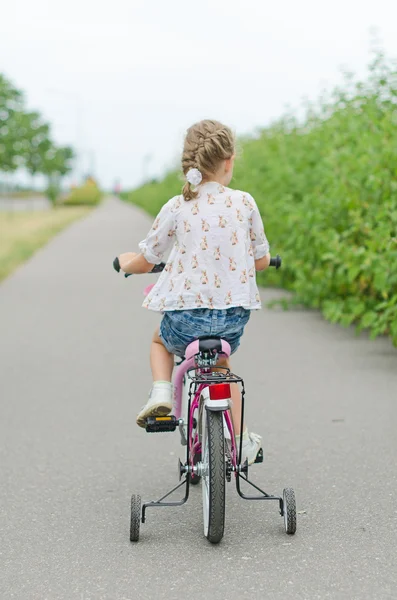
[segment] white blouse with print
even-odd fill
[[[163,261],[167,252],[171,249],[166,266],[155,285],[145,299],[143,306],[156,311],[187,310],[198,308],[223,309],[240,306],[249,309],[260,309],[261,304],[256,281],[255,260],[264,257],[270,250],[258,208],[253,198],[247,193],[226,188],[215,182],[207,182],[198,187],[199,195],[197,199],[185,201],[182,195],[172,198],[162,208],[145,240],[139,244],[140,251],[149,263],[158,264]]]

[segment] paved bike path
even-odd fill
[[[265,463],[250,470],[254,480],[271,492],[280,493],[287,484],[296,490],[299,514],[297,536],[287,537],[275,503],[241,501],[230,483],[228,490],[225,539],[219,546],[210,546],[202,534],[201,489],[193,489],[188,504],[181,509],[149,509],[139,545],[131,545],[128,538],[130,493],[138,492],[146,499],[154,499],[177,483],[177,458],[181,452],[176,434],[148,435],[134,425],[135,413],[145,400],[150,383],[148,356],[151,333],[159,320],[155,314],[140,308],[143,287],[153,280],[150,275],[125,279],[111,271],[111,259],[119,252],[135,248],[151,223],[144,213],[113,199],[62,233],[0,286],[0,540],[0,598],[23,600],[98,600],[183,599],[196,595],[213,600],[254,599],[396,599],[397,474],[395,464],[397,445],[397,353],[387,340],[368,341],[365,337],[324,322],[318,314],[302,311],[264,310],[253,315],[233,367],[247,380],[248,424],[265,438]],[[263,292],[265,300],[274,292]]]

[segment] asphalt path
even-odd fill
[[[147,434],[135,425],[135,414],[146,399],[150,384],[148,356],[151,335],[160,317],[141,308],[143,287],[154,279],[149,275],[124,279],[111,270],[112,258],[120,252],[135,249],[151,223],[145,214],[112,198],[83,220],[60,234],[0,286],[0,598],[23,600],[180,600],[197,596],[214,600],[255,599],[312,600],[380,600],[397,598],[396,536],[397,532],[397,352],[385,338],[371,342],[366,336],[326,323],[317,313],[297,310],[266,309],[253,314],[233,369],[246,379],[248,425],[264,437],[265,462],[249,470],[252,478],[269,492],[281,493],[284,486],[295,487],[298,504],[298,530],[295,536],[286,536],[276,503],[242,501],[231,483],[228,488],[225,538],[219,546],[211,546],[202,534],[201,490],[193,487],[189,501],[183,508],[150,510],[138,544],[129,543],[129,506],[131,492],[141,493],[145,500],[156,499],[177,483],[177,458],[182,455],[178,434]],[[263,291],[263,300],[271,299],[276,292]]]

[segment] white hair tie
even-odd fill
[[[187,172],[186,177],[187,181],[191,184],[195,186],[199,185],[201,183],[202,179],[202,173],[196,168],[192,168]]]

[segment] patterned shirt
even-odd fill
[[[145,240],[139,244],[140,251],[149,263],[159,264],[171,249],[166,266],[155,285],[145,299],[143,306],[155,311],[186,310],[198,308],[223,309],[240,306],[249,309],[260,309],[261,303],[256,282],[255,259],[260,259],[269,253],[269,247],[259,210],[253,198],[247,193],[226,188],[215,182],[207,182],[198,187],[199,197],[186,202],[182,195],[174,197],[163,206]]]

